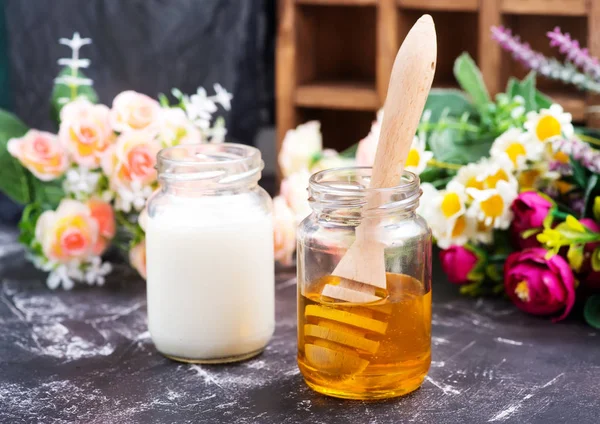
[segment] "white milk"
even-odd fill
[[[147,291],[149,331],[158,350],[163,354],[181,359],[205,361],[234,360],[260,352],[266,345],[274,332],[274,272],[272,216],[262,211],[249,193],[230,196],[213,196],[171,199],[169,207],[148,218],[146,235],[147,257]]]

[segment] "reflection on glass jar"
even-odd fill
[[[170,358],[183,361],[212,363],[237,361],[256,355],[264,349],[274,332],[274,265],[271,199],[258,183],[263,165],[259,151],[252,147],[233,144],[182,145],[162,150],[158,157],[158,176],[161,188],[149,201],[146,237],[147,255],[147,289],[149,330],[153,341],[159,351]]]
[[[431,363],[431,233],[425,221],[415,213],[421,192],[418,177],[410,172],[404,172],[400,186],[377,190],[368,190],[371,168],[343,168],[319,172],[311,177],[309,188],[310,201],[313,213],[301,223],[298,232],[298,364],[307,384],[318,392],[337,397],[357,399],[378,399],[404,395],[417,389],[423,382]],[[386,288],[382,289],[342,279],[332,274],[337,264],[355,240],[355,230],[358,225],[369,221],[369,236],[384,245]],[[347,290],[349,286],[354,294],[353,300],[332,294]],[[365,200],[377,196],[377,207],[368,209]]]

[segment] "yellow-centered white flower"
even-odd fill
[[[405,169],[418,175],[426,168],[427,164],[433,157],[433,152],[427,151],[425,149],[426,145],[425,138],[415,135],[413,139],[405,165]]]
[[[480,232],[487,233],[491,228],[504,229],[508,228],[512,219],[512,213],[510,207],[512,203],[518,194],[517,187],[506,180],[498,180],[493,188],[481,190],[470,188],[466,190],[473,199],[468,211],[468,215],[476,219],[479,224],[483,224],[483,226],[479,225]]]
[[[542,109],[538,112],[532,111],[526,115],[527,120],[523,126],[532,136],[535,139],[541,142],[562,136],[569,138],[573,136],[574,130],[572,123],[572,115],[568,113],[558,104],[552,104],[549,109]]]
[[[418,212],[426,219],[430,227],[439,247],[443,249],[447,248],[453,245],[463,245],[468,242],[469,238],[473,234],[475,221],[469,218],[466,213],[467,209],[466,207],[467,197],[463,186],[454,182],[450,182],[445,190],[439,191],[429,185],[423,185],[423,194]]]
[[[498,137],[494,142],[490,151],[490,155],[492,159],[503,159],[512,162],[513,169],[518,170],[527,169],[527,161],[539,161],[543,152],[543,144],[532,138],[531,134],[524,132],[518,128],[511,128]]]

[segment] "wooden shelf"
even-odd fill
[[[380,102],[374,84],[354,82],[316,82],[314,83],[299,85],[296,90],[295,99],[295,105],[303,107],[320,108],[324,109],[359,110],[374,111],[378,109]]]
[[[373,6],[377,4],[378,0],[295,0],[295,2],[299,4],[312,5],[323,5],[327,6],[331,5],[336,6]]]
[[[570,16],[587,16],[587,0],[501,0],[501,11],[506,14],[522,14],[547,15]]]
[[[582,92],[564,91],[555,91],[547,91],[543,92],[563,107],[567,112],[571,113],[573,117],[573,121],[581,122],[585,121],[586,115],[586,105],[585,96]]]
[[[397,0],[398,6],[408,9],[417,9],[425,11],[432,11],[436,10],[443,11],[477,11],[479,8],[479,0]]]

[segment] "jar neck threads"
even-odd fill
[[[353,221],[359,221],[363,219],[383,219],[414,214],[419,204],[421,193],[419,177],[413,173],[404,170],[401,179],[400,184],[394,187],[381,189],[369,189],[372,167],[349,167],[326,170],[316,173],[309,180],[309,202],[312,209],[319,215],[325,215],[329,218]],[[367,200],[373,196],[377,196],[376,207],[367,209]]]
[[[261,172],[264,166],[260,151],[253,147],[234,143],[212,144],[200,144],[180,145],[164,149],[159,152],[157,161],[158,179],[164,189],[174,188],[179,192],[183,191],[202,192],[212,192],[249,189],[256,186],[261,176]]]

